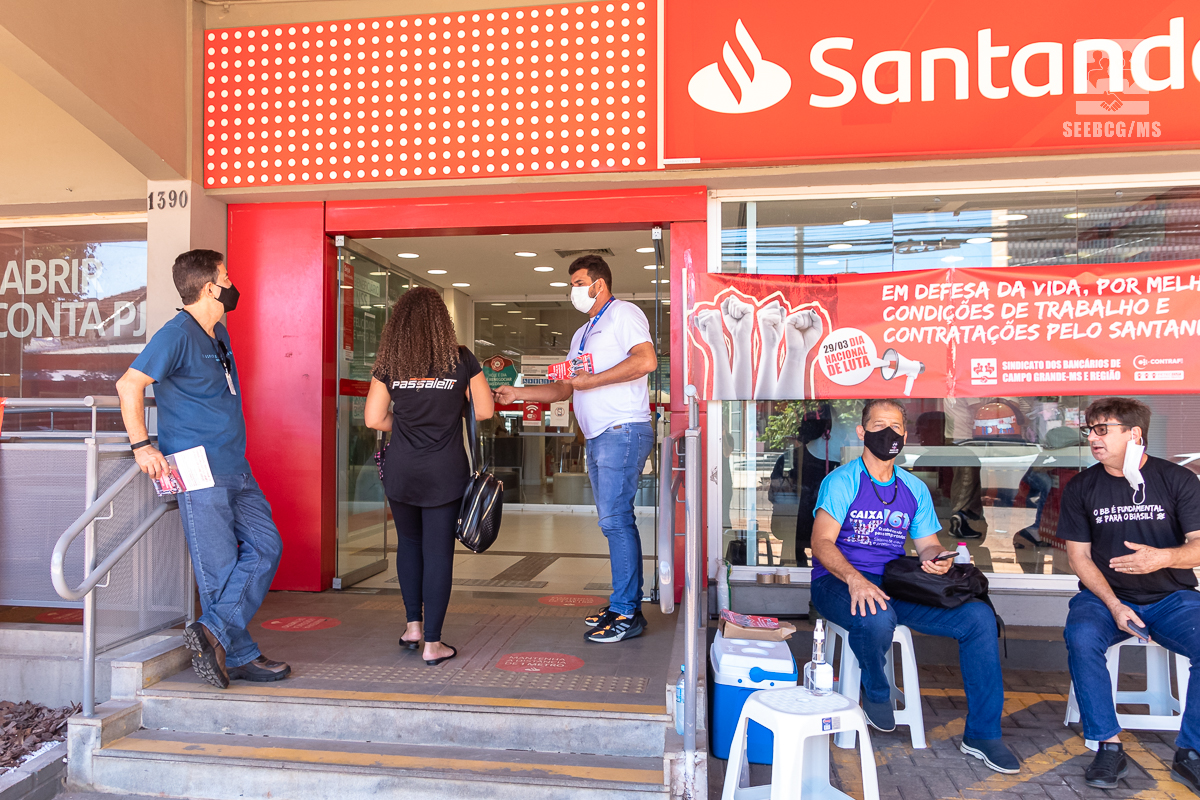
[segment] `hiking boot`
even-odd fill
[[[639,612],[630,617],[614,614],[607,621],[585,634],[584,640],[601,643],[613,643],[641,635],[646,627],[645,621]]]
[[[228,676],[230,680],[244,680],[252,682],[271,682],[281,680],[288,677],[292,671],[287,663],[270,660],[261,655],[252,661],[228,670]]]
[[[1200,794],[1200,753],[1193,749],[1187,748],[1181,748],[1176,751],[1172,766],[1171,775],[1174,779],[1188,787],[1195,793]]]
[[[960,746],[960,751],[982,760],[987,767],[997,772],[1008,774],[1017,774],[1020,770],[1020,762],[1007,746],[1000,739],[990,740],[974,739],[963,737]]]
[[[1097,753],[1092,763],[1085,772],[1085,784],[1099,788],[1112,789],[1117,788],[1119,778],[1124,777],[1128,771],[1128,760],[1120,743],[1100,742]]]
[[[216,638],[203,624],[196,622],[186,627],[184,633],[185,646],[193,652],[192,661],[193,669],[199,677],[212,685],[222,689],[229,688],[229,679],[225,664],[225,649]]]
[[[860,687],[860,694],[862,709],[870,725],[881,732],[889,732],[894,731],[896,726],[893,707],[890,699],[884,702],[874,702],[868,699],[865,690]]]

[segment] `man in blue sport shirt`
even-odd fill
[[[898,400],[866,400],[857,432],[864,444],[863,456],[834,470],[823,480],[817,500],[812,539],[813,560],[811,602],[824,617],[848,631],[849,643],[862,668],[862,706],[869,723],[880,731],[894,731],[895,721],[885,663],[896,625],[905,625],[924,634],[953,637],[959,641],[960,665],[969,709],[960,751],[980,759],[994,771],[1017,774],[1021,764],[1002,741],[1000,723],[1004,697],[994,613],[987,604],[973,601],[951,610],[893,600],[879,588],[886,563],[905,554],[905,541],[910,537],[926,573],[944,574],[953,562],[933,560],[947,554],[938,540],[939,525],[928,489],[919,479],[893,464],[906,442],[906,413]]]
[[[231,678],[262,682],[284,679],[291,673],[289,665],[265,658],[246,629],[264,599],[279,563],[283,546],[267,500],[256,483],[245,455],[246,439],[237,369],[227,332],[219,319],[236,308],[238,293],[229,278],[222,254],[211,250],[193,250],[179,255],[173,266],[173,279],[185,307],[156,333],[117,384],[123,418],[137,462],[144,473],[156,478],[169,468],[164,456],[203,445],[215,483],[214,487],[187,491],[179,497],[180,512],[200,595],[203,615],[185,630],[185,643],[193,652],[192,664],[199,677],[220,688],[227,688]],[[160,450],[151,445],[144,422],[144,392],[154,383]]]

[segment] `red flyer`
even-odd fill
[[[594,369],[592,355],[588,353],[583,353],[569,360],[551,365],[547,367],[547,378],[552,381],[560,381],[574,378],[580,374],[594,374]]]

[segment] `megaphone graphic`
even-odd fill
[[[902,356],[893,348],[889,348],[880,359],[885,363],[880,367],[881,376],[887,381],[901,375],[906,376],[904,395],[910,396],[916,377],[925,371],[925,365],[921,362],[912,360]]]

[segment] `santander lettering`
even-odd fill
[[[1135,88],[1147,93],[1184,89],[1188,65],[1193,77],[1200,82],[1200,41],[1186,53],[1184,17],[1171,18],[1166,32],[1139,40],[1128,57],[1121,41],[1096,38],[1071,41],[1002,42],[994,40],[992,28],[979,29],[974,50],[940,46],[914,53],[907,50],[886,50],[872,54],[859,71],[851,72],[846,54],[854,51],[855,39],[848,37],[826,37],[814,43],[808,59],[814,71],[841,86],[837,93],[810,92],[807,104],[819,108],[836,108],[849,104],[860,92],[872,103],[880,105],[948,100],[937,93],[936,76],[943,69],[953,74],[953,101],[969,100],[973,93],[990,100],[1002,100],[1014,93],[1028,97],[1063,95],[1068,89],[1074,95],[1089,95],[1089,76],[1094,80],[1098,66],[1111,94]],[[1096,128],[1093,123],[1064,123],[1063,136],[1108,137],[1134,135],[1137,125],[1108,122]],[[1150,56],[1159,49],[1167,54],[1167,73],[1150,75]],[[1160,135],[1148,124],[1138,135]],[[880,86],[882,74],[888,74],[887,86]]]

